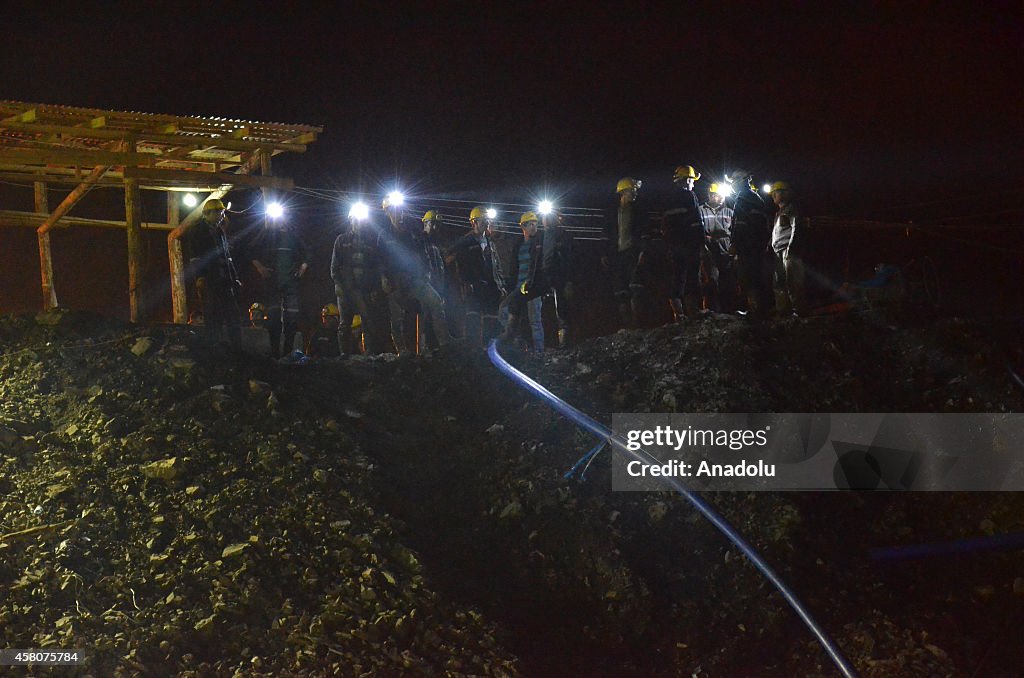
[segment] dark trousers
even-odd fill
[[[498,321],[498,308],[501,296],[496,284],[488,281],[480,281],[463,286],[463,291],[465,303],[465,338],[472,345],[486,346],[488,342],[500,333],[500,325]]]
[[[706,276],[706,294],[709,309],[719,312],[732,313],[737,309],[737,283],[734,257],[716,243],[712,243],[710,247],[704,252],[702,265]]]
[[[275,359],[292,352],[300,314],[298,286],[298,280],[289,280],[276,286],[270,290],[267,302],[267,325],[271,350],[271,354]],[[282,328],[284,341],[282,347]]]
[[[237,351],[241,351],[241,330],[240,313],[236,300],[233,287],[228,283],[217,283],[208,281],[200,295],[200,299],[203,309],[205,333],[209,343],[214,344],[226,338],[231,347]]]
[[[370,294],[363,290],[356,288],[346,288],[335,286],[339,311],[339,324],[337,332],[337,336],[339,351],[343,356],[361,352],[354,344],[352,329],[353,319],[357,313],[360,317],[367,353],[381,353],[379,333],[379,315],[371,302]]]
[[[572,283],[563,283],[554,285],[551,289],[558,328],[560,332],[568,332],[571,328],[572,311],[570,297],[572,297]]]
[[[434,287],[424,279],[414,279],[404,283],[388,295],[392,338],[399,354],[414,351],[417,342],[416,321],[417,313],[431,320],[439,345],[446,345],[448,340],[447,328],[445,324],[443,300]]]
[[[703,247],[702,243],[691,244],[685,243],[674,246],[672,251],[673,259],[673,298],[682,300],[685,313],[691,317],[696,314],[700,293],[700,276],[701,256]]]
[[[774,271],[774,256],[765,251],[738,253],[736,261],[736,269],[741,298],[746,304],[747,310],[751,317],[757,318],[766,316],[773,307],[772,279]]]

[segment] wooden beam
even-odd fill
[[[146,183],[156,182],[163,185],[181,183],[196,186],[214,186],[233,185],[288,191],[295,187],[292,179],[283,177],[259,176],[251,176],[240,174],[204,172],[185,170],[173,170],[158,168],[142,168],[126,167],[124,173],[125,179],[136,179]]]
[[[58,305],[55,290],[50,239],[50,230],[90,189],[103,175],[107,168],[103,166],[96,166],[84,182],[75,188],[61,203],[53,213],[49,214],[37,230],[37,236],[39,248],[41,277],[44,305],[44,309],[54,308]]]
[[[91,188],[102,176],[108,168],[104,166],[99,166],[94,168],[84,181],[75,188],[48,217],[44,223],[38,229],[39,234],[43,235],[49,232],[54,226]]]
[[[34,204],[37,212],[45,213],[49,214],[47,187],[44,182],[36,181],[33,186],[34,190]]]
[[[251,151],[264,146],[272,148],[276,151],[305,152],[307,142],[290,140],[280,142],[250,141],[228,137],[195,136],[174,134],[177,129],[176,125],[165,126],[156,132],[148,132],[144,130],[80,127],[43,124],[30,124],[22,121],[16,116],[0,121],[0,126],[21,131],[64,134],[74,137],[114,140],[127,139],[135,139],[143,144],[147,143],[175,145],[188,145],[200,148],[216,147],[228,150]],[[308,133],[296,138],[303,139],[308,137]],[[162,131],[170,128],[169,132]]]
[[[11,172],[0,172],[0,180],[12,182],[27,182],[47,184],[80,184],[82,179],[71,174],[42,174],[35,172],[27,172],[23,173]],[[122,182],[117,177],[118,173],[111,169],[100,181],[96,182],[97,185],[108,186],[120,186]]]
[[[171,281],[172,311],[172,317],[177,323],[177,318],[183,318],[186,323],[188,315],[187,290],[184,277],[184,265],[181,245],[179,240],[175,240],[173,243],[169,243],[168,250]],[[168,192],[167,197],[167,220],[172,229],[176,229],[180,220],[180,203],[178,195]]]
[[[37,114],[36,109],[31,109],[7,118],[0,122],[0,124],[7,125],[7,124],[30,123],[37,119]]]
[[[9,227],[22,227],[36,229],[47,220],[48,214],[20,211],[0,210],[0,226]],[[64,216],[61,220],[62,226],[73,227],[116,229],[126,229],[126,223],[122,221],[86,218],[71,216]],[[167,231],[173,230],[169,224],[154,222],[143,222],[140,227],[144,230]]]
[[[129,297],[130,319],[133,323],[144,319],[145,307],[143,302],[141,286],[145,277],[141,231],[141,197],[137,180],[126,178],[124,182],[125,190],[125,205],[129,284]]]
[[[52,256],[49,233],[38,234],[40,261],[41,281],[43,300],[43,309],[48,310],[57,306],[57,300],[53,283]],[[36,182],[34,186],[34,200],[36,212],[48,214],[49,210],[46,183]]]
[[[150,153],[129,153],[121,152],[81,150],[77,149],[15,150],[0,149],[0,163],[9,163],[25,165],[56,165],[93,167],[114,165],[119,166],[152,165],[161,156]]]

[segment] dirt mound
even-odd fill
[[[562,476],[596,441],[531,399],[494,369],[483,354],[452,347],[434,358],[329,360],[289,367],[206,348],[184,328],[127,326],[73,313],[0,319],[0,585],[10,594],[0,602],[0,643],[5,647],[80,647],[93,656],[82,674],[293,675],[832,675],[828,660],[793,613],[725,539],[673,494],[610,492],[608,454],[597,456],[583,481]],[[544,358],[515,357],[525,370],[574,404],[607,422],[611,412],[1020,411],[1024,405],[1004,366],[1016,359],[1015,330],[954,321],[928,322],[855,316],[777,321],[759,327],[721,316],[693,326],[620,332]],[[1024,560],[1012,551],[879,566],[867,556],[870,547],[1020,531],[1024,506],[1014,494],[763,493],[717,493],[708,499],[777,567],[865,675],[1013,675],[1021,657],[1003,630],[1021,624]]]
[[[131,328],[69,316],[60,318],[6,319],[0,325],[6,348],[0,360],[0,566],[0,647],[81,648],[92,658],[83,670],[94,675],[371,675],[467,673],[499,676],[516,674],[516,662],[475,609],[449,604],[432,589],[414,552],[404,546],[393,520],[381,510],[372,485],[372,463],[339,423],[297,403],[282,402],[271,385],[278,367],[262,362],[237,361],[218,351],[201,348],[187,331]]]

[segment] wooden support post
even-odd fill
[[[175,239],[168,242],[168,249],[171,283],[172,305],[172,318],[174,323],[186,323],[188,318],[188,310],[183,257],[180,239]],[[180,220],[180,197],[174,192],[166,192],[168,202],[167,209],[168,216],[167,221],[173,232],[178,228]]]
[[[94,184],[100,180],[108,168],[104,166],[96,166],[80,185],[75,188],[45,220],[37,229],[37,234],[39,246],[40,265],[44,310],[57,307],[57,302],[55,290],[49,232],[55,225],[90,189]],[[40,195],[37,187],[35,196],[38,201]],[[39,206],[37,202],[37,212]]]
[[[129,282],[130,318],[132,322],[138,322],[144,319],[145,311],[141,289],[144,277],[143,249],[141,231],[141,197],[137,180],[131,179],[124,179]]]
[[[260,149],[258,152],[261,174],[264,178],[272,176],[271,159],[271,153],[265,149]],[[266,214],[266,205],[271,201],[272,197],[269,187],[263,187],[262,191],[264,199],[264,227],[268,227],[270,218]]]
[[[53,279],[52,259],[49,233],[38,234],[39,246],[41,279],[43,298],[43,309],[47,310],[57,307],[57,302]],[[34,194],[35,212],[43,214],[49,214],[47,187],[45,182],[34,182]]]

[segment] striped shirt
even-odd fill
[[[520,245],[517,253],[518,265],[517,288],[527,281],[529,277],[531,260],[531,240],[524,240]]]

